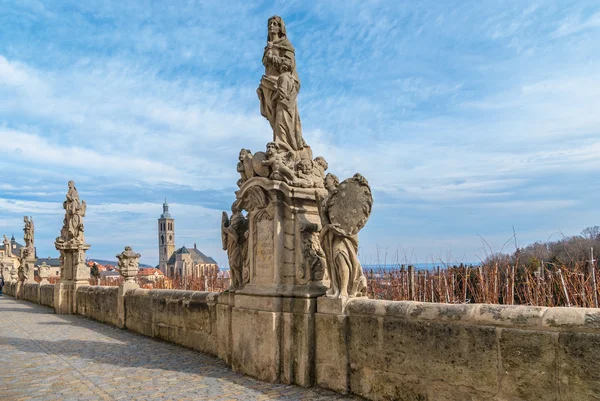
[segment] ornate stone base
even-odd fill
[[[314,334],[315,326],[316,298],[274,297],[236,294],[231,314],[231,365],[233,370],[267,381],[310,386],[314,385],[314,363],[316,343]]]
[[[89,267],[85,264],[86,252],[90,247],[90,245],[84,244],[70,244],[56,241],[55,245],[61,254],[61,280],[55,284],[54,293],[54,305],[56,314],[75,314],[77,310],[76,299],[76,292],[79,287],[89,285],[90,272]]]
[[[249,226],[247,235],[248,239],[247,253],[243,273],[244,288],[236,291],[237,294],[266,296],[317,297],[325,293],[327,288],[323,283],[325,268],[325,260],[318,239],[319,218],[315,195],[315,190],[324,193],[324,189],[290,187],[282,182],[259,177],[255,177],[247,181],[236,194],[242,208],[248,211]]]
[[[25,259],[21,258],[20,261],[20,265],[18,269],[18,278],[15,291],[15,299],[23,299],[23,288],[26,283],[34,283],[34,272],[35,258],[29,257]]]

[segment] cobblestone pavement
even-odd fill
[[[357,399],[322,390],[261,382],[231,371],[226,364],[217,358],[175,345],[146,337],[78,316],[53,314],[52,309],[24,301],[17,301],[5,295],[0,301],[0,400],[308,400]]]

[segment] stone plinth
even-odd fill
[[[49,266],[45,263],[47,262],[43,262],[42,265],[40,265],[38,269],[39,275],[41,279],[40,286],[45,284],[49,284],[48,278],[49,276]]]
[[[76,303],[76,292],[79,287],[89,284],[90,273],[89,268],[85,263],[86,257],[86,252],[91,246],[87,244],[67,243],[60,241],[55,241],[56,249],[61,253],[61,279],[55,286],[55,295],[54,302],[55,312],[59,314],[73,314],[77,312]]]
[[[320,227],[315,192],[324,193],[324,189],[292,187],[283,182],[260,177],[247,180],[236,194],[239,203],[248,213],[247,252],[245,256],[243,275],[243,288],[236,290],[231,315],[231,322],[227,329],[231,330],[231,362],[234,370],[271,382],[295,383],[304,386],[312,386],[314,381],[314,352],[315,348],[314,319],[318,297],[323,295],[328,289],[323,283],[325,268],[324,256],[319,246],[318,231]],[[223,304],[221,313],[229,313]]]
[[[139,259],[141,255],[133,251],[131,247],[126,246],[123,252],[117,255],[119,271],[124,280],[119,287],[117,299],[117,326],[124,329],[126,326],[125,301],[125,295],[128,291],[140,288],[136,280],[139,269]]]
[[[323,277],[325,270],[324,258],[319,255],[320,249],[318,237],[318,230],[320,223],[315,195],[315,191],[326,195],[325,189],[309,188],[297,188],[289,186],[283,182],[260,177],[256,177],[247,181],[236,194],[242,208],[247,211],[249,223],[247,253],[243,273],[244,288],[235,293],[269,296],[317,297],[323,295],[327,289],[323,283]]]

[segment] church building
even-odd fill
[[[216,261],[198,250],[195,243],[193,248],[188,248],[184,246],[176,250],[175,247],[175,239],[174,220],[169,211],[169,206],[165,198],[163,206],[163,212],[158,220],[159,261],[158,269],[168,278],[185,277],[191,277],[196,278],[205,277],[217,273],[219,269]]]

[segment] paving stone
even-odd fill
[[[78,316],[54,314],[52,309],[6,296],[0,299],[0,381],[1,385],[0,400],[214,400],[358,400],[359,398],[345,396],[319,389],[307,389],[295,386],[264,383],[231,371],[225,363],[217,358],[162,341],[152,339]]]

